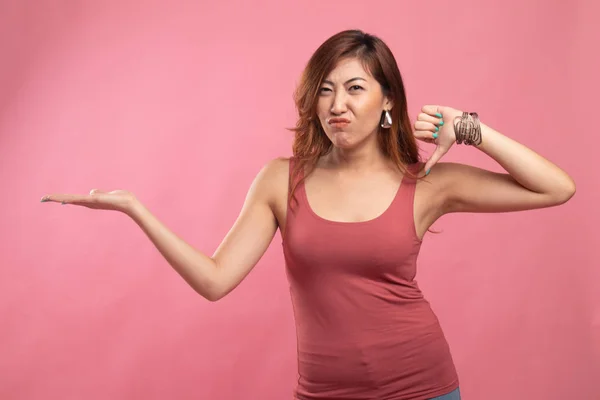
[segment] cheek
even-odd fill
[[[319,115],[321,115],[329,110],[330,106],[330,101],[324,96],[319,96],[317,102],[316,106],[316,110]]]
[[[362,119],[364,123],[371,125],[373,123],[378,123],[381,116],[381,112],[382,108],[379,99],[368,98],[364,98],[358,100],[355,105],[355,113],[358,118]]]
[[[330,116],[329,115],[330,106],[326,98],[322,98],[317,102],[316,109],[316,115],[318,118],[323,128],[325,128],[326,123],[326,119]]]
[[[318,117],[321,118],[325,115],[326,110],[324,102],[321,100],[319,100],[316,105],[315,112]]]

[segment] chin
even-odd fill
[[[356,140],[352,136],[352,135],[347,132],[334,132],[329,134],[329,138],[335,147],[344,149],[351,148],[356,144]]]
[[[336,131],[334,132],[328,132],[328,136],[334,146],[334,147],[342,149],[352,149],[358,147],[363,144],[370,139],[370,135],[355,134],[345,131]]]

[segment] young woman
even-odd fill
[[[259,261],[279,228],[283,238],[283,248],[297,326],[299,380],[295,393],[296,399],[460,399],[459,382],[449,348],[437,319],[414,279],[417,259],[425,231],[444,214],[460,212],[507,212],[555,206],[567,202],[575,192],[575,183],[565,172],[538,154],[480,122],[477,114],[431,104],[423,107],[413,127],[409,119],[403,82],[392,52],[379,38],[356,30],[338,33],[321,45],[308,62],[295,97],[299,115],[291,159],[272,159],[258,174],[249,191],[239,217],[212,257],[201,253],[171,232],[131,192],[92,190],[89,195],[52,194],[41,200],[123,212],[137,223],[169,263],[200,295],[213,302],[231,292]],[[454,144],[466,145],[495,159],[508,173],[496,173],[463,164],[438,162]],[[426,162],[420,160],[416,140],[437,144],[436,150]]]

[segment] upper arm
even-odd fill
[[[548,207],[560,204],[561,200],[544,193],[538,193],[528,189],[520,184],[509,173],[499,173],[463,164],[446,162],[438,163],[432,172],[436,171],[443,199],[443,213],[467,212],[480,213],[495,213],[527,210]],[[434,173],[430,175],[434,178]]]
[[[287,190],[287,181],[282,181],[285,160],[275,159],[266,165],[256,176],[248,192],[240,213],[232,227],[221,243],[212,257],[217,266],[217,274],[218,298],[223,297],[234,289],[248,274],[264,254],[271,242],[276,232],[278,225],[272,206],[281,184],[286,185]]]

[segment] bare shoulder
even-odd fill
[[[267,171],[270,174],[271,178],[278,177],[283,174],[284,178],[287,180],[289,170],[290,158],[286,157],[278,157],[271,160],[264,166],[263,170]]]
[[[289,158],[283,157],[278,157],[271,160],[265,164],[257,175],[255,180],[254,185],[261,193],[261,197],[268,202],[271,208],[278,209],[282,200],[285,203],[288,189],[289,169]]]

